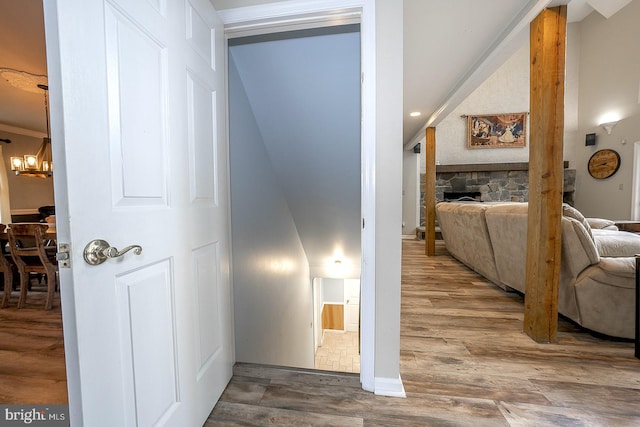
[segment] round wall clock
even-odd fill
[[[620,166],[620,155],[615,150],[609,149],[603,149],[594,153],[590,158],[588,164],[588,170],[591,176],[597,179],[602,179],[607,178],[615,174],[618,170]]]

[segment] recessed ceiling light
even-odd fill
[[[415,112],[411,112],[410,115],[412,117],[417,117],[421,115],[422,114],[418,111],[413,111]]]

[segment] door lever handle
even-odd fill
[[[85,262],[91,265],[97,265],[101,264],[110,258],[116,258],[122,256],[129,251],[133,250],[136,255],[140,255],[142,251],[142,247],[139,245],[131,245],[126,247],[119,251],[116,247],[111,246],[107,241],[100,239],[96,239],[87,244],[84,249],[83,255]]]

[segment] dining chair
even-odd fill
[[[47,296],[45,305],[45,309],[48,310],[52,308],[53,300],[57,282],[57,274],[58,269],[55,257],[55,246],[46,246],[45,242],[50,238],[45,235],[49,225],[36,223],[28,224],[18,224],[9,224],[8,233],[10,251],[20,276],[20,293],[18,303],[18,308],[22,308],[26,302],[27,292],[30,278],[29,273],[40,273],[46,275],[47,287]]]
[[[0,303],[0,308],[5,308],[8,304],[11,296],[13,285],[13,273],[15,269],[15,264],[14,264],[10,253],[5,252],[5,247],[8,240],[8,237],[6,233],[6,224],[0,224],[0,271],[3,275],[4,283],[3,297]]]

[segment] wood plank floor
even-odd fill
[[[379,397],[361,390],[357,375],[241,364],[236,365],[232,380],[210,416],[207,426],[266,426],[271,425],[372,426],[640,426],[640,360],[633,357],[633,343],[598,338],[564,320],[560,320],[557,344],[536,344],[522,333],[523,297],[515,293],[505,293],[450,257],[440,242],[435,257],[424,257],[424,242],[403,240],[401,343],[401,374],[407,394],[407,399]]]
[[[597,338],[568,322],[560,320],[558,344],[537,345],[522,333],[523,301],[521,295],[503,292],[450,257],[440,244],[437,248],[437,257],[424,257],[424,242],[404,240],[403,248],[401,343],[401,373],[407,394],[406,399],[380,397],[361,390],[357,374],[341,373],[238,364],[233,378],[207,422],[206,426],[352,426],[640,426],[640,360],[633,357],[633,343]],[[36,296],[26,309],[16,310],[14,298],[11,308],[0,310],[0,403],[63,403],[67,401],[59,299],[51,312],[39,308],[45,302]]]
[[[48,311],[43,309],[46,295],[44,285],[41,289],[34,285],[34,289],[41,292],[29,292],[25,308],[17,310],[18,291],[14,291],[8,307],[0,310],[0,403],[7,404],[66,404],[68,400],[67,394],[61,311],[59,293],[56,294],[53,309]]]

